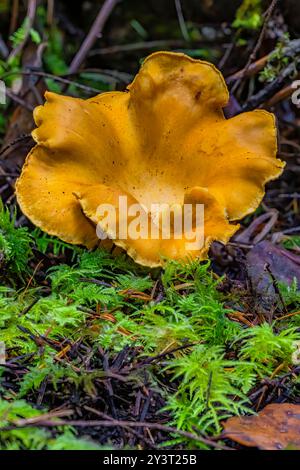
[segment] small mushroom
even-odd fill
[[[182,259],[189,257],[207,258],[208,249],[214,239],[226,243],[240,226],[231,222],[242,218],[256,209],[264,195],[264,184],[282,174],[284,163],[276,158],[277,148],[276,128],[274,115],[262,110],[245,113],[226,120],[222,110],[228,102],[228,91],[221,73],[210,63],[193,59],[181,53],[157,52],[148,57],[126,92],[108,92],[86,100],[46,92],[46,105],[35,108],[34,117],[37,127],[32,134],[37,144],[28,155],[16,187],[17,199],[24,214],[36,225],[46,232],[72,244],[82,244],[89,248],[97,246],[99,242],[95,228],[96,223],[111,236],[112,228],[100,218],[97,209],[102,204],[112,204],[119,210],[120,196],[126,196],[129,204],[140,204],[145,220],[156,220],[162,215],[153,213],[153,204],[175,206],[204,204],[204,244],[197,250],[188,250],[186,237],[165,239],[160,235],[156,240],[149,235],[146,239],[122,238],[116,234],[115,244],[125,249],[138,263],[152,267],[162,265],[165,258]],[[125,215],[119,212],[119,221]]]

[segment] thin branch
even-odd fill
[[[277,4],[278,0],[272,0],[272,1],[265,14],[265,19],[256,44],[247,62],[242,75],[236,82],[231,91],[233,95],[235,91],[236,91],[241,81],[245,76],[247,74],[248,70],[252,63],[255,59],[262,45],[263,40],[265,35],[268,23],[270,19]]]
[[[89,57],[97,55],[107,55],[120,53],[127,52],[133,52],[138,50],[159,49],[171,48],[178,49],[182,50],[186,43],[183,39],[173,39],[167,40],[142,41],[138,42],[116,45],[95,49],[91,50],[88,55]],[[193,40],[191,45],[197,48],[201,46],[205,47],[213,42],[208,37],[207,39]],[[218,44],[221,43],[221,39],[214,39],[214,44]]]
[[[8,149],[10,149],[21,142],[25,141],[23,140],[28,140],[32,138],[31,135],[32,134],[24,134],[26,135],[22,135],[14,140],[8,144],[3,148],[0,151],[0,156],[5,153]]]
[[[69,69],[69,73],[75,73],[79,68],[82,64],[87,56],[90,50],[96,41],[101,35],[104,26],[116,5],[120,0],[105,0],[105,1],[98,14],[89,32],[76,55],[71,63]]]
[[[85,85],[82,84],[65,78],[48,73],[45,72],[33,71],[28,72],[24,71],[16,71],[14,72],[9,72],[2,75],[2,78],[6,78],[7,76],[14,75],[31,76],[35,76],[43,78],[48,78],[62,83],[68,85],[72,85],[85,91],[91,93],[100,93],[101,91],[99,89]]]
[[[6,95],[11,99],[26,109],[31,112],[34,110],[34,106],[33,106],[29,104],[24,100],[10,90],[6,88]]]
[[[246,66],[242,69],[226,78],[226,82],[228,85],[236,81],[241,79],[250,77],[257,74],[259,72],[265,67],[272,53],[269,54],[250,64],[246,70]]]
[[[25,31],[24,37],[22,41],[18,45],[15,49],[13,49],[9,56],[8,60],[10,60],[16,57],[23,49],[29,37],[31,29],[32,29],[34,23],[36,12],[37,4],[36,0],[28,0],[28,5],[26,18]]]
[[[17,21],[19,13],[19,0],[13,0],[12,6],[11,9],[11,17],[10,22],[9,33],[12,34],[16,29],[17,25]]]
[[[47,23],[48,25],[52,25],[54,16],[54,0],[47,0]]]
[[[226,78],[226,82],[228,85],[236,81],[241,79],[250,77],[255,75],[263,69],[272,58],[273,53],[276,49],[266,55],[262,57],[256,61],[251,63],[247,68],[245,67],[231,75]],[[298,57],[300,53],[300,39],[295,39],[290,41],[289,41],[287,45],[282,49],[282,56],[294,61],[295,57]]]
[[[125,429],[140,440],[144,440],[143,441],[148,447],[149,448],[154,449],[158,449],[157,448],[150,439],[147,438],[141,434],[133,428],[124,426]],[[113,418],[106,414],[90,407],[86,405],[84,405],[84,409],[98,416],[107,420],[113,420]]]
[[[0,428],[0,432],[10,430],[33,426],[31,425],[46,427],[68,426],[81,427],[114,427],[118,426],[122,427],[145,428],[157,430],[162,432],[176,434],[186,438],[186,439],[196,441],[217,449],[228,450],[235,450],[232,448],[221,444],[217,442],[211,441],[208,437],[204,437],[185,431],[166,425],[150,422],[140,422],[116,420],[115,419],[107,420],[66,420],[58,419],[54,421],[48,419],[48,413],[45,420],[43,416],[26,419],[21,419],[10,425]]]
[[[295,57],[294,62],[289,65],[282,71],[278,75],[273,81],[266,84],[266,86],[250,98],[248,100],[242,107],[243,112],[252,110],[259,107],[268,100],[272,98],[275,94],[279,92],[285,84],[285,83],[295,72],[300,63],[300,58]]]
[[[294,83],[291,83],[279,91],[272,97],[266,102],[264,104],[264,108],[269,108],[284,100],[288,98],[295,92],[295,88],[293,84]],[[300,80],[300,73],[296,76],[296,80]]]
[[[135,367],[134,365],[131,370],[132,370],[149,365],[154,362],[158,362],[168,356],[170,356],[176,352],[187,349],[191,348],[197,345],[199,343],[187,343],[189,344],[182,345],[180,346],[160,354],[152,357],[148,358],[140,363],[137,363]]]
[[[6,45],[4,41],[1,36],[0,34],[0,52],[1,56],[5,59],[8,57],[9,53],[8,47]]]
[[[179,24],[183,38],[188,42],[190,40],[188,31],[183,14],[182,9],[181,1],[179,0],[175,0],[175,5]]]
[[[77,74],[90,73],[99,74],[99,73],[104,75],[108,77],[124,83],[127,85],[133,78],[134,77],[130,74],[125,72],[123,72],[116,70],[111,69],[91,68],[87,68],[85,69],[81,69]],[[76,74],[67,74],[64,76],[69,76],[76,75]]]
[[[119,45],[96,49],[90,51],[89,56],[102,55],[106,55],[125,52],[130,52],[140,50],[144,50],[156,48],[175,47],[173,48],[185,46],[185,41],[181,40],[155,40],[151,41],[144,41]]]

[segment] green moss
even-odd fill
[[[236,17],[233,23],[233,27],[240,29],[256,30],[261,26],[263,22],[262,9],[262,0],[244,0],[241,5],[238,9],[236,13]]]
[[[0,199],[0,263],[2,274],[5,274],[10,281],[13,281],[14,276],[24,278],[29,272],[28,262],[32,254],[32,249],[33,241],[32,237],[29,233],[27,228],[16,228],[15,225],[16,214],[11,215],[8,209],[4,207]]]
[[[77,438],[74,430],[70,427],[64,430],[60,427],[57,437],[53,437],[49,431],[32,426],[21,427],[17,427],[11,430],[2,430],[0,436],[0,450],[96,450],[101,448],[98,445],[86,439]],[[39,416],[48,410],[37,410],[23,400],[6,401],[0,398],[0,428],[13,427],[19,420],[27,420]]]
[[[66,390],[82,391],[91,396],[95,395],[95,382],[105,375],[99,356],[99,347],[113,359],[121,350],[135,351],[135,361],[145,362],[151,386],[162,395],[166,403],[163,412],[168,413],[170,424],[191,432],[220,433],[222,420],[228,417],[251,411],[251,405],[246,395],[264,379],[270,378],[279,365],[285,371],[293,364],[292,355],[300,338],[297,327],[298,315],[271,325],[265,324],[248,327],[229,319],[230,310],[225,306],[226,298],[219,290],[220,279],[216,279],[208,263],[193,261],[183,264],[173,261],[169,262],[163,271],[150,271],[137,265],[125,255],[115,256],[101,249],[91,252],[63,244],[36,231],[34,244],[45,252],[60,255],[70,253],[71,264],[58,264],[48,270],[47,277],[51,287],[46,295],[39,286],[16,288],[1,286],[0,291],[0,341],[4,342],[8,359],[26,357],[26,374],[20,375],[14,386],[14,397],[7,389],[3,380],[0,389],[3,407],[24,406],[24,417],[37,412],[27,402],[35,402],[43,382],[54,391],[64,396]],[[27,429],[20,434],[7,430],[0,441],[3,448],[63,448],[83,445],[89,447],[94,444],[78,441],[74,434],[65,434],[57,428],[51,434],[34,427],[35,432],[30,436]],[[2,210],[1,227],[5,242],[3,250],[9,258],[11,248],[15,253],[11,267],[24,277],[33,240],[25,229],[15,229],[7,211]],[[73,353],[60,362],[57,356],[66,345],[80,344],[90,352],[90,360],[95,362],[94,368],[87,369],[80,355]],[[297,286],[293,285],[282,294],[296,308],[300,299]],[[127,380],[134,385],[143,381],[144,368],[133,371]],[[188,444],[185,438],[174,436],[174,443]],[[2,377],[6,369],[2,368]]]

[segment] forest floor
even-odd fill
[[[0,163],[0,393],[0,449],[239,449],[249,445],[264,449],[300,448],[299,432],[292,421],[299,399],[300,347],[300,223],[299,197],[300,128],[299,109],[291,102],[292,84],[299,74],[300,47],[294,21],[280,2],[247,1],[247,9],[239,8],[237,0],[225,14],[219,2],[170,1],[128,2],[73,2],[29,1],[27,11],[22,2],[1,0],[0,5],[0,79],[5,82],[9,99],[0,109],[1,158]],[[287,163],[283,175],[268,185],[264,199],[257,211],[242,221],[240,230],[226,247],[218,243],[212,245],[209,262],[168,262],[164,269],[147,269],[136,264],[125,254],[116,249],[91,251],[67,244],[36,229],[19,210],[15,196],[15,183],[27,153],[34,144],[29,132],[34,128],[32,109],[42,101],[45,89],[84,98],[109,90],[124,90],[137,71],[143,58],[155,50],[174,50],[215,63],[226,78],[232,99],[225,112],[228,117],[256,108],[270,109],[277,116],[279,139],[279,157]],[[94,31],[91,26],[99,11],[103,21]],[[241,420],[246,414],[262,421]],[[90,41],[83,49],[78,48],[87,36]],[[265,413],[269,419],[268,431],[264,425]]]

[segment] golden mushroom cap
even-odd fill
[[[145,220],[151,221],[158,215],[153,213],[153,204],[184,205],[204,204],[204,227],[193,227],[204,230],[204,244],[198,250],[188,251],[185,235],[180,239],[153,239],[150,235],[144,239],[136,239],[129,236],[125,239],[116,237],[115,244],[125,249],[137,262],[151,267],[162,265],[165,258],[183,259],[188,256],[206,259],[211,241],[218,240],[225,244],[240,226],[229,222],[240,219],[256,209],[264,195],[264,187],[267,182],[278,177],[283,171],[284,163],[277,158],[277,135],[274,115],[263,110],[258,110],[241,114],[230,119],[225,119],[222,109],[228,102],[228,91],[221,73],[211,64],[179,53],[157,52],[148,57],[126,92],[110,92],[85,100],[46,92],[46,104],[35,109],[34,116],[37,127],[32,134],[37,144],[28,155],[16,187],[17,199],[24,214],[36,225],[49,234],[57,236],[68,243],[82,244],[91,249],[99,243],[95,227],[96,223],[111,236],[112,230],[109,223],[104,224],[96,209],[103,204],[112,204],[118,212],[120,196],[126,196],[129,204],[140,204]],[[119,212],[118,220],[124,216]]]

